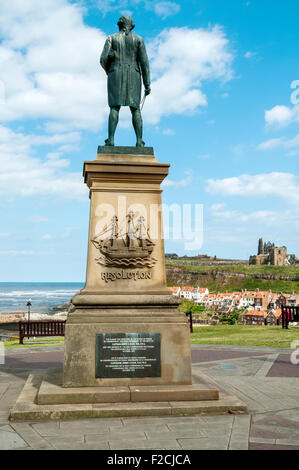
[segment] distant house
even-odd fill
[[[244,323],[247,325],[265,325],[266,320],[267,316],[267,312],[264,310],[249,310],[244,316]]]
[[[176,254],[172,254],[166,253],[165,256],[165,258],[178,258],[178,255]]]
[[[273,296],[273,298],[269,305],[270,308],[280,308],[283,306],[299,306],[299,294],[296,294],[293,290],[292,294],[285,294],[281,293],[275,296]]]
[[[254,297],[254,308],[258,310],[263,310],[267,309],[272,297],[272,292],[270,291],[262,292],[257,289],[256,293]]]
[[[244,290],[246,291],[242,291],[241,297],[239,305],[239,308],[245,308],[254,307],[254,303],[256,291],[250,291]]]
[[[202,298],[202,299],[197,302],[198,304],[203,306],[208,307],[215,305],[216,301],[216,294],[205,294]]]
[[[180,287],[168,287],[168,288],[172,294],[173,295],[175,296],[180,297],[180,293],[181,289]]]
[[[282,310],[280,309],[273,309],[269,311],[266,318],[266,324],[269,325],[274,326],[278,326],[281,324],[282,318]]]
[[[287,306],[295,306],[299,305],[299,295],[294,292],[288,296],[287,302]]]
[[[191,300],[191,302],[194,298],[195,293],[195,289],[191,286],[184,286],[183,288],[182,286],[180,293],[180,297],[185,299],[186,300]]]
[[[204,296],[209,294],[209,289],[205,288],[201,288],[199,286],[196,290],[195,288],[194,299],[195,303],[199,304],[202,300],[204,297]]]

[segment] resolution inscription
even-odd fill
[[[113,282],[119,280],[135,280],[133,281],[142,280],[149,280],[153,277],[151,272],[143,271],[133,271],[127,272],[123,270],[122,271],[114,272],[102,272],[101,275],[101,279],[107,283],[110,281]]]

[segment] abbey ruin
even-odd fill
[[[282,266],[299,264],[299,259],[294,255],[287,255],[287,247],[276,247],[274,243],[268,242],[269,243],[264,243],[262,238],[260,238],[258,244],[258,254],[250,257],[249,262],[250,265],[267,265]]]

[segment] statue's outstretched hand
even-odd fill
[[[151,88],[149,87],[145,89],[145,94],[146,96],[150,95],[151,91]]]

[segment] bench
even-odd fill
[[[41,321],[25,322],[19,321],[19,344],[23,344],[24,338],[37,337],[46,337],[61,336],[65,336],[65,327],[66,321]]]

